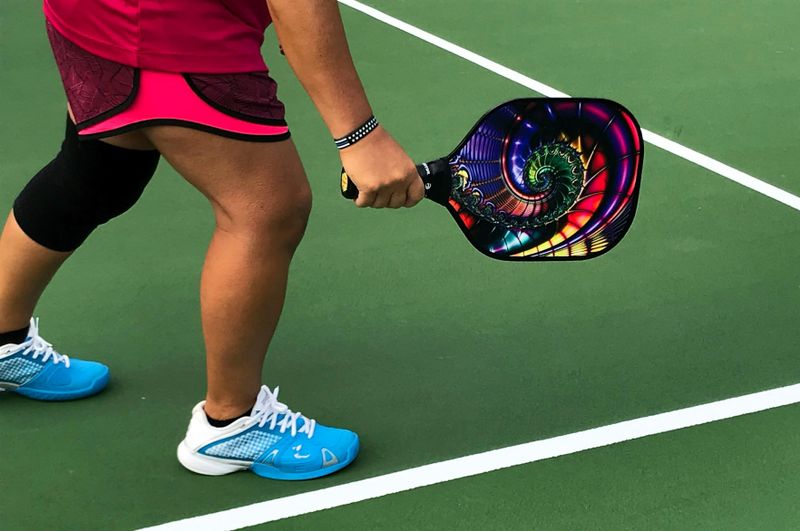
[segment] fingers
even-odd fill
[[[364,208],[371,207],[375,201],[376,197],[376,193],[373,191],[359,191],[359,194],[355,201],[355,205],[360,208]]]
[[[394,191],[386,188],[375,191],[368,190],[360,191],[358,197],[355,201],[355,205],[360,208],[388,208],[397,209],[403,207],[411,208],[420,202],[425,197],[424,188],[424,184],[420,178],[415,178],[409,187],[404,191]]]
[[[386,190],[379,193],[372,206],[374,208],[387,208],[396,209],[402,207],[406,201],[406,193],[403,191],[399,192],[390,190]]]
[[[391,197],[391,193],[384,190],[380,190],[377,194],[373,202],[370,206],[373,208],[385,208],[388,204]]]
[[[355,205],[360,208],[383,208],[388,207],[392,199],[392,192],[387,190],[378,188],[377,190],[369,190],[359,191],[359,195],[355,201]]]
[[[404,206],[408,208],[412,207],[419,203],[425,196],[425,188],[423,182],[421,178],[416,178],[409,187],[407,191],[406,200]]]
[[[355,205],[360,208],[370,207],[371,208],[388,208],[397,209],[408,205],[408,193],[403,189],[400,191],[390,188],[379,188],[376,190],[367,190],[359,191],[359,195],[355,201]],[[413,203],[416,204],[418,200]]]
[[[396,209],[402,207],[406,204],[407,200],[407,193],[404,191],[400,192],[397,192],[392,195],[389,201],[388,208]]]

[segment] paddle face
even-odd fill
[[[587,259],[608,251],[620,241],[633,221],[639,188],[643,156],[643,144],[639,127],[632,115],[620,105],[611,101],[594,99],[531,99],[513,100],[496,108],[483,117],[447,160],[451,175],[451,196],[446,206],[474,248],[493,258],[512,260]]]
[[[473,246],[490,258],[517,261],[588,259],[608,251],[620,241],[632,223],[637,202],[643,157],[643,142],[638,124],[628,111],[614,101],[594,99],[551,99],[530,98],[510,101],[492,110],[479,121],[449,157],[418,166],[419,173],[426,185],[426,196],[446,207]],[[359,192],[343,172],[342,189],[344,197],[355,198]]]

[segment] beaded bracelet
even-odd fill
[[[343,137],[334,140],[336,147],[341,150],[351,146],[361,140],[379,126],[378,122],[374,116],[371,116],[365,123],[347,135]]]

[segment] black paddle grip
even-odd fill
[[[445,158],[421,164],[416,166],[418,172],[424,184],[426,198],[442,205],[446,205],[450,197],[451,187],[451,174],[448,162]],[[342,194],[346,199],[355,200],[359,194],[358,188],[349,177],[343,167],[341,175],[341,190]]]

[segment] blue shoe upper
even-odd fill
[[[269,469],[264,475],[289,479],[294,475],[319,473],[330,467],[344,466],[355,458],[358,450],[358,436],[349,430],[325,426],[289,410],[287,406],[277,401],[278,388],[273,395],[266,386],[262,390],[253,412],[242,430],[228,437],[216,440],[200,448],[199,453],[213,457],[251,462],[257,474]]]
[[[109,378],[109,370],[105,365],[94,362],[72,359],[55,351],[51,345],[39,336],[38,327],[38,319],[32,319],[27,340],[18,345],[7,345],[0,347],[0,389],[7,389],[31,398],[43,400],[70,400],[96,394],[106,386]]]

